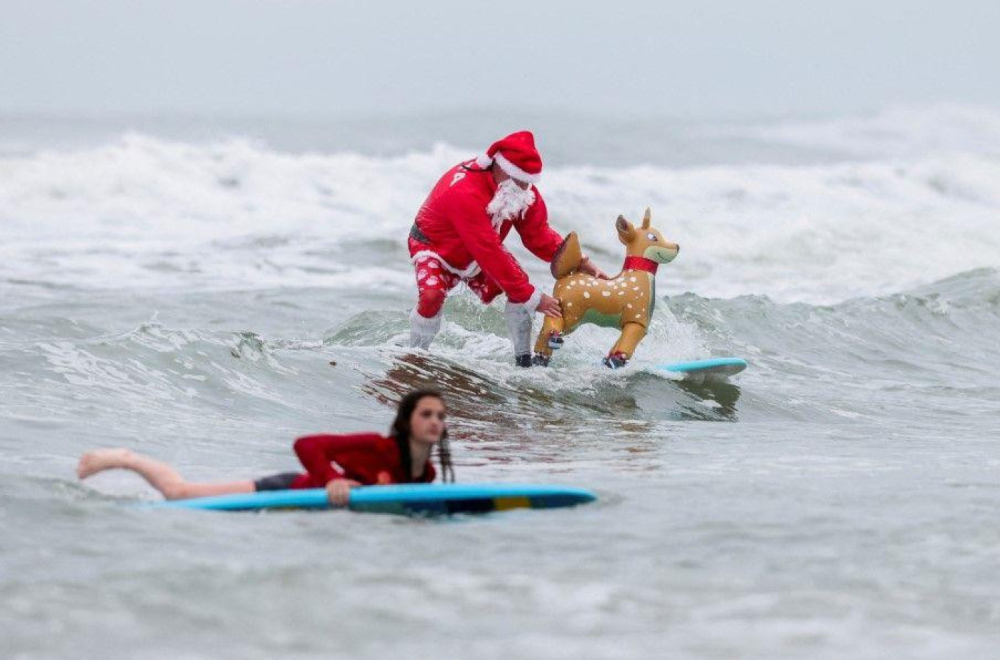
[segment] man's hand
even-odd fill
[[[346,506],[349,501],[349,492],[351,488],[362,485],[359,482],[347,479],[334,479],[327,483],[326,490],[330,503],[335,506]]]
[[[561,307],[559,301],[555,298],[546,294],[542,294],[536,311],[540,312],[546,316],[554,318],[562,318]]]
[[[580,263],[578,270],[583,273],[587,274],[600,279],[610,279],[609,276],[596,266],[589,257],[583,257]]]

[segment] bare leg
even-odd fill
[[[189,483],[171,466],[166,463],[122,449],[102,449],[86,453],[81,457],[77,470],[78,477],[82,479],[109,469],[127,469],[139,474],[168,500],[238,493],[255,492],[254,482],[250,480],[214,483]]]

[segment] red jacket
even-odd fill
[[[330,481],[337,479],[352,479],[364,485],[378,485],[411,482],[401,463],[400,453],[395,439],[375,434],[360,434],[334,435],[322,434],[299,438],[294,444],[294,449],[300,461],[307,471],[292,483],[291,488],[312,488],[323,487]],[[412,482],[432,482],[437,474],[429,460],[425,465],[423,475]]]
[[[538,190],[534,188],[536,200],[522,217],[513,222],[505,221],[496,230],[486,209],[498,187],[490,171],[481,169],[470,160],[452,168],[439,180],[418,212],[415,225],[427,240],[423,245],[411,240],[411,257],[428,252],[438,255],[451,270],[464,277],[472,277],[477,273],[476,265],[506,293],[511,302],[523,303],[531,299],[535,291],[527,275],[515,258],[502,246],[512,226],[517,230],[525,247],[542,260],[550,263],[563,238],[549,226],[546,206]]]

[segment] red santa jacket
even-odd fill
[[[440,258],[447,269],[465,278],[471,278],[481,270],[499,286],[513,303],[537,302],[536,292],[524,270],[502,244],[512,227],[517,230],[525,247],[543,261],[550,263],[563,238],[549,226],[546,206],[538,190],[534,188],[536,200],[521,218],[504,222],[496,229],[486,209],[497,189],[492,173],[476,166],[474,161],[467,161],[454,166],[439,180],[418,212],[414,225],[416,231],[411,232],[410,253],[414,259],[430,254]]]
[[[394,438],[368,433],[356,434],[334,435],[325,434],[301,437],[294,444],[294,450],[307,473],[299,476],[291,485],[292,489],[324,487],[329,481],[336,479],[352,479],[364,485],[379,485],[411,482],[401,462],[400,452]],[[437,474],[429,460],[425,465],[422,476],[411,481],[423,482],[432,482]]]

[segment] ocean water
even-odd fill
[[[864,116],[689,121],[476,113],[321,120],[206,118],[0,118],[0,598],[0,656],[15,658],[360,658],[393,657],[990,658],[1000,642],[1000,378],[1000,110],[981,107],[892,108]],[[547,163],[542,189],[557,231],[576,230],[601,267],[614,271],[623,259],[612,225],[619,212],[635,220],[650,205],[654,224],[683,247],[677,260],[659,270],[654,324],[629,368],[611,373],[598,365],[616,334],[593,327],[573,333],[548,370],[513,368],[499,303],[484,308],[465,290],[448,300],[444,330],[429,355],[403,348],[415,292],[404,240],[415,211],[438,175],[507,130],[534,128]],[[145,510],[130,505],[156,497],[136,476],[110,472],[80,484],[72,472],[82,451],[121,445],[170,461],[191,479],[245,478],[296,468],[290,442],[303,433],[386,429],[401,392],[427,384],[447,393],[458,480],[562,483],[595,489],[601,501],[578,509],[425,520],[331,512],[234,515]],[[691,385],[653,369],[658,363],[725,355],[744,356],[752,366],[727,384]],[[545,268],[510,238],[535,281],[549,287]]]

